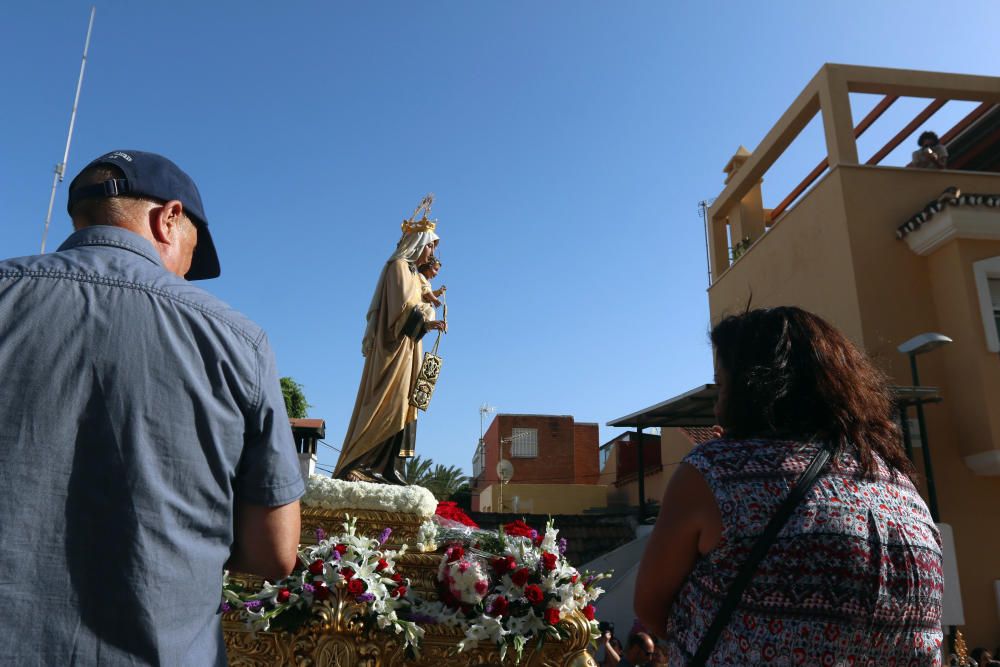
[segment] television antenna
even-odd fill
[[[478,409],[480,416],[480,443],[484,442],[483,441],[486,415],[496,412],[497,408],[495,406],[491,406],[485,401]]]
[[[92,6],[85,41],[79,75],[74,98],[66,144],[62,161],[55,166],[52,188],[45,221],[41,246],[41,254],[45,253],[46,240],[51,220],[55,197],[58,184],[63,181],[71,143],[86,64],[93,24],[97,6]]]

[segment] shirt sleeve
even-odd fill
[[[287,504],[296,500],[304,494],[305,488],[279,382],[273,353],[265,337],[258,348],[259,378],[259,399],[247,414],[244,438],[244,448],[237,474],[235,489],[237,500],[256,505],[275,507]]]

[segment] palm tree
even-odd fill
[[[408,458],[403,461],[401,475],[407,483],[412,485],[427,486],[430,476],[433,463],[430,459],[423,459],[418,455],[411,458]]]
[[[440,464],[436,464],[423,485],[427,487],[435,496],[439,500],[446,500],[452,496],[458,490],[469,483],[469,479],[460,468],[453,466],[445,466]]]

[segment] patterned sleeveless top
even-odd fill
[[[906,476],[891,474],[881,458],[875,480],[861,479],[853,454],[845,453],[830,464],[785,525],[756,572],[707,664],[712,665],[905,665],[921,666],[941,665],[941,603],[943,584],[940,537],[924,502]],[[714,440],[698,446],[683,460],[698,469],[711,487],[723,517],[721,541],[712,552],[700,558],[678,594],[668,621],[668,651],[671,665],[684,665],[692,658],[746,556],[776,510],[817,452],[817,444],[770,440]]]

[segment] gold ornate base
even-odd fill
[[[512,652],[502,664],[497,649],[484,645],[475,650],[457,653],[456,646],[463,634],[453,627],[434,625],[422,626],[425,631],[419,658],[408,657],[402,646],[393,636],[376,630],[370,632],[358,627],[345,627],[336,621],[334,613],[328,613],[314,626],[301,629],[295,633],[251,632],[241,623],[228,620],[223,622],[225,640],[230,666],[257,667],[287,665],[326,667],[388,667],[397,665],[475,667],[490,667],[515,664]],[[526,647],[520,664],[526,667],[598,667],[586,650],[589,640],[589,624],[582,617],[574,615],[566,618],[562,627],[570,631],[569,639],[557,641],[547,640],[541,649],[534,649],[534,641]]]
[[[312,507],[303,505],[301,512],[301,529],[300,542],[303,546],[316,544],[316,529],[320,528],[328,534],[335,534],[341,532],[348,515],[356,519],[358,532],[363,535],[377,537],[383,529],[389,527],[393,530],[386,547],[395,549],[405,543],[411,546],[416,542],[416,538],[423,519],[418,515],[401,512],[362,510],[331,510]]]

